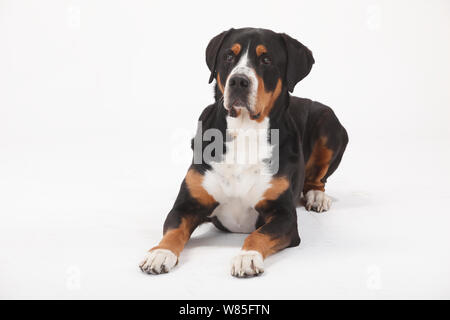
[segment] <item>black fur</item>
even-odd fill
[[[268,201],[266,205],[256,208],[260,215],[255,228],[261,227],[260,232],[269,235],[273,238],[288,237],[289,241],[288,246],[297,246],[300,242],[297,227],[296,206],[304,187],[305,173],[305,165],[308,161],[316,141],[321,137],[327,137],[327,147],[334,152],[326,175],[321,181],[325,183],[327,179],[338,167],[348,141],[347,133],[338,120],[331,108],[314,101],[290,96],[296,84],[309,73],[315,61],[310,50],[298,41],[285,34],[279,34],[269,30],[247,28],[226,30],[212,39],[206,50],[206,60],[211,73],[210,82],[219,76],[222,84],[226,83],[227,77],[234,65],[224,58],[230,50],[232,44],[238,42],[250,45],[251,53],[256,45],[262,43],[269,49],[268,54],[272,62],[269,66],[258,63],[260,58],[253,53],[254,69],[263,80],[267,91],[274,91],[279,78],[282,82],[282,89],[269,114],[271,129],[279,129],[279,146],[280,161],[277,176],[287,177],[290,183],[290,187],[275,200]],[[203,205],[191,196],[184,180],[175,204],[168,216],[164,226],[164,231],[178,226],[183,215],[195,216],[196,225],[204,222],[211,221],[208,217],[218,204]],[[215,91],[215,102],[204,109],[199,119],[203,126],[203,131],[210,128],[219,129],[226,136],[226,118],[228,114],[223,105],[222,93],[216,82]],[[193,164],[190,168],[202,174],[211,168],[208,163]],[[227,229],[216,219],[211,220],[221,230]],[[202,142],[203,150],[210,142]]]

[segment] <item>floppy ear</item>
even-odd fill
[[[301,80],[308,75],[314,63],[315,62],[311,51],[305,46],[298,41],[283,33],[281,36],[284,42],[286,47],[287,57],[286,80],[289,92],[293,92],[295,85]]]
[[[225,31],[216,36],[212,39],[210,41],[207,47],[206,52],[206,62],[211,72],[210,78],[209,79],[209,83],[210,83],[214,80],[215,76],[215,72],[217,59],[217,55],[221,47],[223,42],[226,37],[233,29],[234,28],[232,28],[227,31]]]

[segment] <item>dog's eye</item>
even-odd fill
[[[261,60],[261,63],[267,65],[271,64],[272,62],[271,58],[267,56],[263,56]]]
[[[228,62],[233,62],[235,58],[234,54],[232,53],[229,53],[225,54],[225,60]]]

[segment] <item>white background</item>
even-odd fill
[[[1,0],[0,9],[0,298],[275,298],[450,298],[449,126],[450,114],[450,1],[207,1],[37,1]],[[189,140],[201,110],[214,100],[203,53],[209,40],[224,29],[249,26],[263,27],[288,33],[312,49],[316,62],[310,75],[296,87],[295,94],[331,105],[349,133],[350,143],[339,170],[329,180],[327,191],[335,201],[330,212],[321,215],[298,208],[301,245],[267,258],[264,276],[243,280],[230,277],[230,260],[239,249],[245,236],[220,233],[207,224],[195,232],[172,273],[160,276],[143,275],[137,267],[145,252],[160,240],[163,222],[174,200],[190,160]]]

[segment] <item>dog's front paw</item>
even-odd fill
[[[307,211],[308,211],[312,210],[320,213],[329,210],[331,206],[331,198],[326,195],[323,191],[317,190],[310,190],[306,193],[305,197],[305,201],[306,203],[305,207]]]
[[[235,257],[234,257],[232,261],[231,274],[236,277],[248,277],[257,276],[264,272],[264,268],[263,259],[262,255],[257,251],[252,250],[246,251],[248,250],[243,250]]]
[[[169,272],[173,267],[177,264],[178,260],[177,256],[171,251],[166,249],[154,249],[146,254],[144,259],[139,266],[143,272],[154,274],[160,274]]]

